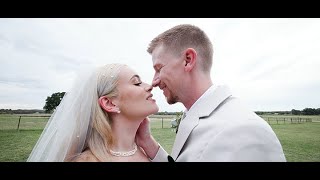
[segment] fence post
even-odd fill
[[[18,127],[17,125],[17,130],[19,130],[20,120],[21,120],[21,116],[19,116]]]
[[[162,118],[162,130],[163,128],[163,116]]]

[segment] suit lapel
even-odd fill
[[[213,91],[209,92],[205,98],[201,100],[194,109],[194,110],[198,112],[198,117],[200,118],[210,116],[211,113],[220,105],[227,99],[232,95],[228,87],[226,86],[219,86]]]
[[[186,140],[194,127],[198,124],[199,120],[200,119],[196,116],[193,116],[193,115],[189,113],[180,123],[179,128],[173,147],[172,152],[172,156],[174,160],[176,160]]]
[[[186,116],[180,123],[179,128],[172,150],[172,156],[174,160],[176,160],[180,153],[180,152],[193,129],[198,125],[200,118],[208,116],[224,101],[229,97],[231,96],[231,92],[229,90],[226,86],[218,86],[213,92],[209,91],[204,98],[203,98],[192,107],[188,112]]]

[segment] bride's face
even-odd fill
[[[126,66],[120,70],[119,76],[118,87],[117,85],[118,95],[116,99],[117,104],[122,114],[129,117],[134,117],[143,118],[149,115],[156,113],[159,109],[154,99],[152,99],[152,86],[146,83],[142,82],[138,74],[128,67]]]

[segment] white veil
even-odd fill
[[[27,161],[32,162],[60,162],[68,160],[77,155],[80,154],[86,145],[86,139],[91,134],[92,124],[91,122],[94,115],[97,104],[97,102],[101,87],[97,91],[98,79],[108,66],[102,66],[100,71],[93,69],[82,74],[77,78],[70,91],[66,93],[61,102],[52,115],[32,151]],[[108,83],[103,85],[103,89],[108,89]],[[115,67],[112,71],[119,69]]]

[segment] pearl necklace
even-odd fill
[[[119,157],[124,157],[131,156],[135,154],[137,150],[137,146],[138,145],[134,144],[134,149],[130,151],[126,152],[118,152],[112,151],[110,148],[110,151],[111,155]]]

